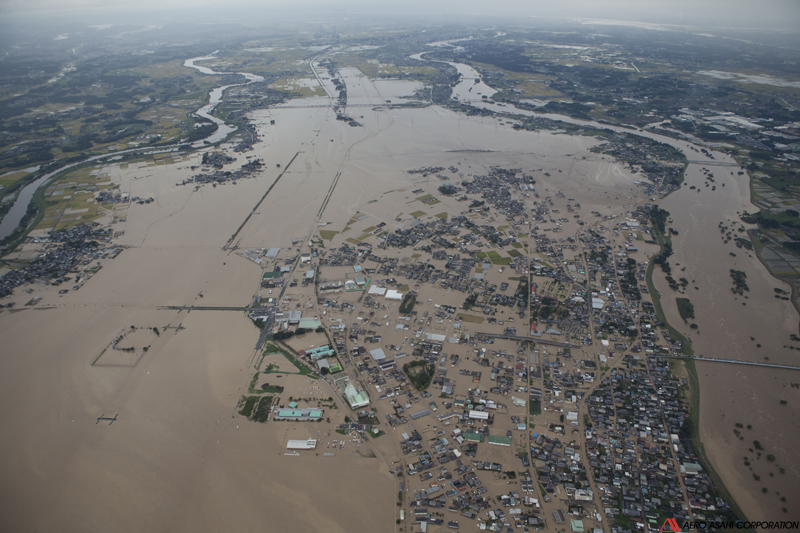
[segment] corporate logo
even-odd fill
[[[666,518],[658,533],[683,533],[689,531],[704,531],[726,529],[754,530],[759,529],[793,529],[795,530],[800,528],[800,522],[796,521],[730,521],[726,522],[722,521],[694,521],[696,522],[684,521],[680,526],[675,518]]]
[[[680,528],[677,522],[674,518],[667,518],[659,530],[660,533],[682,533]]]

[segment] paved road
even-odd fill
[[[569,348],[582,348],[585,346],[579,345],[574,345],[567,343],[543,339],[536,337],[523,336],[499,334],[477,332],[475,336],[480,336],[492,338],[499,338],[527,342],[531,342],[562,347]]]
[[[278,311],[278,306],[273,306],[267,316],[267,318],[262,327],[255,349],[257,352],[261,350],[265,344],[268,338],[272,331],[275,321],[275,316]]]
[[[245,311],[249,312],[254,311],[259,311],[265,308],[261,306],[253,307],[235,307],[213,306],[160,306],[159,309],[184,310],[190,311],[193,310],[202,310],[225,311]]]
[[[692,160],[687,160],[687,163],[692,164],[698,164],[706,166],[715,166],[736,167],[740,167],[739,163],[735,163],[720,161],[714,161]]]

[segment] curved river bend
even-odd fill
[[[218,130],[211,136],[194,143],[192,147],[200,147],[206,144],[211,144],[220,141],[236,129],[213,115],[212,113],[216,106],[221,102],[225,90],[229,88],[245,85],[252,83],[264,81],[263,77],[258,75],[242,72],[235,73],[245,77],[248,81],[241,84],[233,84],[217,87],[211,90],[209,94],[209,103],[198,110],[195,114],[210,121],[218,126]],[[184,63],[185,67],[196,69],[204,74],[213,75],[225,75],[231,73],[223,72],[217,72],[207,67],[195,64],[195,62],[214,59],[218,59],[213,53],[212,55],[187,59]]]
[[[483,97],[489,98],[498,91],[483,82],[482,77],[479,72],[469,65],[459,63],[424,59],[422,56],[429,52],[421,52],[410,56],[411,59],[446,63],[456,68],[460,75],[460,80],[453,90],[454,97],[459,101],[500,113],[509,113],[548,118],[579,125],[590,125],[598,128],[638,135],[668,144],[680,150],[688,156],[689,142],[678,140],[653,133],[640,130],[636,131],[593,121],[575,119],[562,115],[537,113],[522,109],[505,107],[491,102],[487,102]],[[84,161],[67,165],[43,176],[23,188],[13,206],[0,223],[0,239],[5,238],[13,232],[21,221],[36,190],[59,172],[81,164],[135,151],[142,148],[134,148],[92,157]],[[197,115],[217,125],[218,129],[212,136],[196,142],[191,146],[198,148],[210,143],[219,142],[236,129],[213,115],[213,110],[222,100],[224,91],[229,88],[264,81],[263,77],[252,73],[235,72],[247,79],[246,83],[226,85],[214,88],[209,93],[209,103],[196,111]],[[216,71],[195,63],[218,58],[215,52],[210,55],[186,59],[183,66],[196,69],[204,74],[222,76],[230,73]],[[714,151],[714,156],[726,160],[727,156]],[[695,159],[700,154],[691,154]]]
[[[36,190],[58,173],[82,164],[140,150],[142,148],[133,148],[95,156],[79,162],[69,164],[42,176],[33,182],[22,188],[17,198],[9,211],[0,222],[0,240],[6,238],[17,228],[25,214]],[[229,88],[264,81],[263,76],[242,72],[236,72],[249,80],[245,83],[220,86],[211,90],[209,94],[209,103],[198,110],[196,114],[212,122],[218,126],[217,131],[211,136],[196,142],[192,146],[197,148],[209,143],[219,142],[236,129],[211,114],[216,106],[221,102],[225,90]],[[224,75],[229,73],[214,71],[206,67],[194,63],[198,61],[216,59],[216,55],[212,55],[188,59],[184,62],[184,66],[197,69],[203,74],[214,75]],[[162,146],[162,150],[171,151],[171,149],[166,149]]]

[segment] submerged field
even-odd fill
[[[15,530],[239,530],[265,528],[304,531],[390,531],[395,527],[399,481],[381,457],[401,458],[394,435],[367,444],[347,438],[343,449],[332,442],[347,413],[329,382],[302,375],[286,356],[259,353],[255,348],[260,332],[242,310],[261,294],[262,267],[243,252],[277,247],[287,256],[310,251],[310,240],[324,249],[362,243],[397,228],[463,216],[481,225],[494,224],[504,237],[513,231],[505,222],[469,211],[469,205],[438,187],[487,174],[494,166],[530,171],[542,196],[552,195],[559,204],[580,203],[583,214],[599,211],[617,218],[650,201],[636,174],[609,156],[589,150],[602,141],[591,137],[515,130],[511,119],[462,115],[446,108],[390,109],[385,101],[410,96],[418,86],[374,83],[366,75],[393,74],[393,68],[375,61],[341,69],[358,127],[338,119],[330,107],[319,106],[322,94],[306,61],[310,52],[257,50],[237,61],[222,57],[214,66],[246,70],[271,69],[263,54],[296,64],[297,76],[277,78],[275,85],[310,97],[250,113],[263,142],[246,155],[228,150],[237,168],[253,157],[265,161],[264,170],[248,178],[217,185],[182,185],[202,156],[156,157],[82,170],[50,186],[45,193],[48,208],[39,230],[55,229],[107,216],[124,251],[79,290],[60,295],[57,288],[37,283],[24,298],[42,297],[41,304],[0,311],[0,334],[7,354],[0,375],[0,395],[6,428],[0,435],[0,452],[18,459],[0,464],[6,524]],[[789,302],[773,298],[777,283],[755,257],[721,240],[717,223],[729,223],[750,206],[746,176],[729,177],[725,190],[696,192],[684,187],[659,204],[671,213],[670,227],[675,227],[673,268],[690,281],[684,291],[694,305],[696,331],[682,321],[664,274],[654,276],[669,323],[691,338],[696,355],[796,364],[790,338],[798,319]],[[750,520],[781,516],[782,496],[797,498],[798,458],[791,445],[798,440],[799,379],[789,371],[747,369],[699,362],[701,434],[709,459]],[[308,406],[326,405],[322,421],[313,423],[253,422],[239,413],[257,411],[258,387],[288,404],[290,398],[308,398]],[[552,261],[521,233],[519,245],[479,252],[480,273],[518,285],[509,263],[524,255]],[[313,285],[287,290],[288,307],[322,317]],[[414,304],[420,312],[436,313],[434,305],[461,306],[463,294],[433,289]],[[334,457],[308,451],[299,456],[284,456],[286,440],[312,438],[337,450]],[[93,203],[91,187],[155,201],[124,206]],[[148,351],[112,352],[114,365],[102,365],[109,343],[129,328],[129,347],[148,346]],[[313,333],[286,343],[286,353],[328,343],[325,333]],[[750,289],[746,296],[732,293],[729,269],[745,270]],[[421,257],[419,250],[389,248],[385,253],[403,263]],[[575,218],[553,228],[560,237],[574,237],[581,229]],[[471,327],[484,328],[484,318],[478,308],[460,316]],[[401,347],[410,334],[397,328],[381,342]],[[424,167],[458,168],[441,172],[449,179],[408,173]],[[541,79],[519,80],[527,94],[542,94]],[[565,298],[562,287],[543,280],[541,292]],[[687,183],[701,184],[699,165],[688,166]],[[343,292],[341,301],[359,303],[361,291]],[[764,459],[747,450],[754,439],[764,446]],[[452,335],[454,330],[443,321],[428,331]],[[656,247],[643,245],[636,258],[646,260]],[[389,305],[386,324],[399,318],[398,308]],[[756,467],[749,471],[742,460],[749,452]],[[400,280],[403,292],[416,287],[413,280]],[[740,440],[735,425],[752,426]],[[488,484],[502,488],[506,482],[493,478]],[[355,277],[352,267],[335,275]],[[189,305],[216,309],[169,309]],[[115,415],[111,425],[97,421]]]

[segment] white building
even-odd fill
[[[287,449],[302,449],[304,450],[315,449],[317,443],[316,439],[308,439],[306,440],[289,440],[287,444]]]

